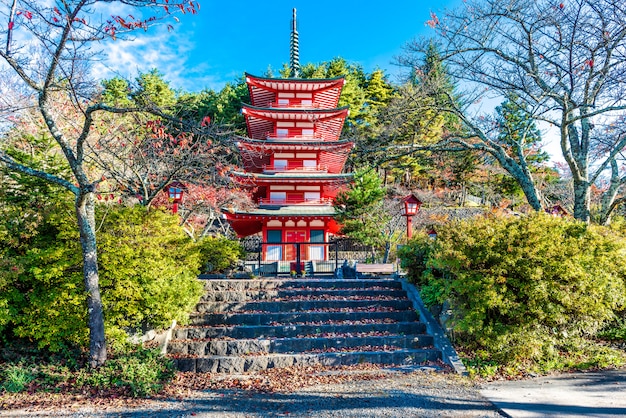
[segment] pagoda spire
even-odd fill
[[[290,42],[290,78],[299,78],[300,74],[299,51],[299,41],[297,28],[296,11],[296,7],[293,10],[292,24],[292,28]]]

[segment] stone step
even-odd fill
[[[283,312],[310,311],[322,309],[353,309],[369,307],[374,308],[387,308],[397,310],[407,310],[411,308],[412,304],[408,299],[400,300],[334,300],[331,299],[327,300],[297,301],[277,301],[273,302],[269,301],[233,302],[202,302],[196,305],[196,313],[215,313],[224,312],[253,311],[270,313]]]
[[[355,347],[389,347],[390,350],[423,348],[433,346],[433,337],[426,335],[390,335],[386,336],[366,336],[360,337],[348,336],[326,337],[297,338],[261,339],[221,340],[174,340],[170,342],[169,349],[170,354],[175,356],[180,355],[194,357],[202,357],[211,355],[220,356],[236,356],[247,355],[251,353],[288,353],[305,352],[315,350],[325,350],[329,348],[340,350]]]
[[[406,349],[408,350],[382,351],[334,352],[310,354],[276,354],[245,356],[213,356],[193,358],[173,358],[174,362],[179,371],[187,372],[240,373],[247,372],[253,372],[273,368],[321,364],[327,366],[351,365],[365,363],[405,366],[417,366],[427,361],[438,361],[441,357],[441,353],[434,349]]]
[[[339,321],[387,320],[391,322],[404,322],[418,320],[415,310],[407,310],[405,311],[384,311],[330,312],[307,311],[295,312],[265,313],[228,313],[206,314],[193,314],[190,319],[191,325],[264,325],[298,323],[308,323],[312,322],[319,323]]]
[[[309,300],[326,299],[336,299],[353,296],[372,297],[378,296],[402,299],[406,297],[406,292],[400,289],[392,289],[384,288],[378,289],[362,288],[340,289],[308,288],[285,290],[269,290],[265,291],[255,290],[227,291],[214,291],[206,292],[201,299],[201,302],[217,301],[234,302],[262,300],[267,300],[272,301],[293,298],[305,298]]]
[[[360,324],[331,324],[309,325],[300,324],[296,325],[267,325],[251,326],[247,325],[222,327],[180,327],[175,329],[173,333],[173,339],[217,339],[227,337],[237,339],[270,338],[291,338],[301,336],[333,334],[364,333],[377,331],[382,333],[397,334],[423,334],[426,330],[425,324],[419,322],[412,321],[408,322],[387,323],[383,322],[371,322]]]
[[[322,289],[352,289],[377,287],[393,289],[402,289],[401,283],[397,280],[391,279],[288,279],[203,279],[205,291],[245,291],[254,290],[262,291],[282,289],[302,289],[308,287]]]

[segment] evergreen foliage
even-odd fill
[[[456,340],[464,349],[483,359],[502,365],[516,366],[533,364],[537,367],[546,367],[561,355],[570,356],[586,344],[583,339],[593,337],[626,306],[626,240],[604,228],[589,226],[584,223],[557,218],[541,213],[522,217],[488,217],[455,223],[439,228],[436,241],[417,238],[401,254],[404,266],[409,269],[412,278],[420,285],[425,302],[430,305],[448,304],[454,315],[446,325],[451,329]]]
[[[244,257],[245,253],[243,248],[239,242],[222,237],[217,238],[211,237],[203,237],[198,243],[201,258],[203,265],[203,271],[207,273],[220,273],[230,268],[233,268],[240,259]]]
[[[100,265],[103,301],[107,315],[105,321],[109,338],[126,338],[127,334],[166,327],[174,319],[184,322],[200,296],[202,287],[196,278],[201,263],[199,251],[179,227],[177,218],[158,210],[147,211],[144,207],[101,207],[100,221],[99,250],[101,254]],[[8,339],[10,334],[37,341],[40,347],[46,347],[53,351],[86,344],[88,335],[80,255],[77,233],[73,224],[69,202],[49,206],[43,211],[31,237],[19,246],[7,247],[2,256],[2,264],[10,266],[0,272],[0,300],[5,310],[1,311],[3,337]],[[8,222],[0,223],[1,237],[11,236],[5,227]]]
[[[382,208],[385,190],[382,186],[380,178],[375,171],[368,167],[357,170],[354,176],[354,181],[347,190],[340,192],[335,199],[334,204],[336,211],[336,219],[342,226],[341,232],[346,235],[368,245],[379,247],[385,242],[381,227],[386,222],[389,215]]]

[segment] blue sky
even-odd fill
[[[106,45],[107,57],[97,68],[97,75],[108,78],[115,73],[133,79],[137,74],[155,68],[160,70],[173,87],[195,92],[207,88],[219,89],[225,84],[243,73],[262,74],[270,67],[278,69],[289,60],[289,40],[292,9],[297,8],[301,64],[323,62],[339,56],[362,65],[367,72],[378,67],[386,71],[393,79],[398,70],[392,63],[394,57],[401,53],[403,45],[415,38],[431,33],[425,23],[430,17],[430,13],[452,8],[460,4],[462,0],[441,0],[426,2],[412,0],[374,1],[289,0],[239,1],[199,0],[201,8],[197,15],[177,15],[180,23],[172,22],[174,30],[168,32],[165,25],[153,27],[146,33],[140,33],[131,41],[116,41]]]

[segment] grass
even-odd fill
[[[0,390],[6,393],[33,392],[68,393],[85,393],[139,398],[148,397],[158,393],[175,375],[174,367],[170,360],[161,356],[158,350],[135,347],[121,351],[111,353],[105,365],[97,369],[91,369],[86,365],[87,353],[78,351],[68,351],[64,353],[51,353],[39,352],[26,345],[15,344],[2,350],[2,361],[0,365]]]
[[[606,335],[621,335],[622,330],[609,327],[601,334],[599,338],[571,338],[559,345],[558,350],[552,354],[544,354],[541,358],[529,359],[511,360],[505,363],[495,361],[483,350],[473,351],[462,346],[456,346],[461,358],[468,371],[470,377],[483,379],[506,378],[516,378],[539,374],[540,375],[562,371],[611,369],[626,366],[626,340],[622,337],[609,340]]]

